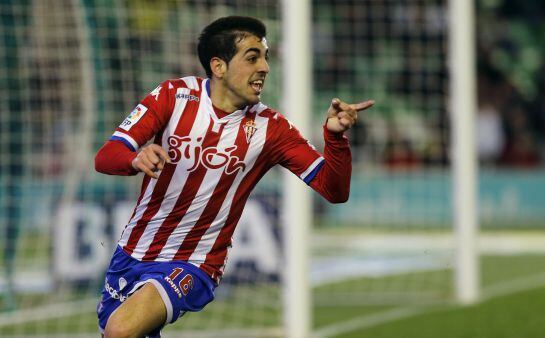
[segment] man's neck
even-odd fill
[[[234,101],[231,96],[234,95],[218,80],[214,79],[210,79],[210,92],[209,94],[213,105],[217,108],[227,113],[231,113],[238,110],[242,108],[236,106],[233,102]]]

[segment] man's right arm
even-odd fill
[[[165,162],[170,162],[167,152],[155,143],[139,148],[164,128],[168,122],[174,106],[174,88],[170,81],[166,81],[145,97],[121,124],[110,138],[97,153],[95,159],[95,169],[99,172],[112,175],[120,175],[125,176],[134,175],[141,171],[154,178],[158,177],[156,172],[163,169]]]
[[[170,159],[167,153],[163,148],[156,144],[151,144],[142,148],[138,153],[132,151],[128,148],[120,141],[110,140],[99,150],[95,158],[95,168],[97,171],[105,174],[127,176],[134,175],[141,171],[153,178],[158,178],[157,172],[164,168],[165,163],[170,163]]]
[[[135,175],[139,172],[133,168],[132,161],[137,157],[137,152],[133,152],[122,143],[121,141],[109,140],[100,148],[95,157],[95,170],[100,173],[112,175],[119,175],[124,176]]]

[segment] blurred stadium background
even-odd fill
[[[312,0],[313,112],[310,139],[321,149],[321,124],[332,96],[351,102],[373,97],[377,102],[350,134],[354,163],[350,202],[331,206],[316,196],[313,201],[312,256],[311,271],[314,337],[540,337],[544,328],[539,319],[545,295],[545,101],[541,93],[545,92],[545,5],[537,1],[476,0],[477,92],[478,106],[475,112],[476,148],[479,160],[478,183],[480,302],[470,307],[457,307],[454,286],[454,259],[449,91],[449,67],[447,0]],[[93,155],[140,99],[165,79],[203,73],[195,53],[198,33],[209,22],[222,15],[239,14],[261,17],[268,26],[272,69],[262,101],[281,109],[282,19],[280,4],[272,0],[173,1],[55,0],[1,0],[0,9],[0,337],[98,337],[94,310],[103,282],[103,273],[116,241],[134,205],[141,179],[108,177],[93,171]],[[224,283],[217,289],[217,300],[199,314],[190,314],[165,331],[165,337],[283,337],[282,267],[285,258],[281,212],[281,170],[275,170],[258,187],[244,213]]]

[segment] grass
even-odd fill
[[[508,287],[505,294],[469,306],[412,304],[399,304],[395,307],[371,307],[371,311],[364,306],[344,307],[343,310],[335,307],[323,307],[315,311],[316,327],[319,329],[334,324],[340,325],[339,334],[328,336],[334,338],[364,338],[368,337],[379,338],[433,338],[437,337],[446,338],[526,338],[543,337],[545,328],[541,316],[542,310],[545,303],[545,283],[540,286],[516,292],[514,287],[511,294]],[[516,285],[518,281],[535,279],[537,283],[528,283],[528,285],[539,284],[545,270],[545,257],[541,255],[520,255],[516,256],[485,256],[481,258],[481,284],[484,292],[508,284]],[[367,327],[367,321],[375,314],[398,308],[415,309],[415,315]],[[355,329],[348,332],[342,332],[343,323],[353,323],[353,317],[361,322],[360,329]]]
[[[544,336],[544,326],[542,318],[542,310],[545,303],[545,286],[492,299],[473,306],[448,308],[439,308],[431,309],[426,313],[382,324],[366,329],[356,330],[349,333],[333,336],[337,338],[364,338],[368,337],[379,338],[434,338],[438,337],[445,338],[535,338]]]
[[[451,270],[444,269],[429,272],[413,273],[381,278],[356,278],[314,289],[314,321],[317,332],[336,324],[343,328],[343,323],[350,321],[357,324],[361,319],[362,325],[347,332],[340,330],[338,335],[329,335],[328,337],[346,338],[355,337],[361,338],[370,337],[376,338],[405,337],[432,338],[436,337],[449,338],[527,338],[542,337],[544,326],[541,322],[543,304],[545,304],[545,286],[496,297],[471,307],[458,307],[446,304],[452,299]],[[190,314],[165,330],[165,337],[175,337],[185,330],[199,329],[204,327],[217,330],[240,327],[248,328],[280,326],[282,317],[279,307],[280,295],[278,288],[266,287],[232,288],[228,297],[224,295],[205,309],[202,313]],[[519,278],[530,278],[545,273],[544,255],[525,255],[521,256],[484,256],[481,260],[482,274],[481,279],[484,289]],[[36,321],[0,327],[0,336],[14,335],[59,334],[69,334],[75,332],[96,332],[96,321],[93,309],[89,311],[64,318]],[[382,313],[402,308],[417,309],[422,312],[408,318],[395,320],[369,327],[364,326],[367,320]],[[423,298],[401,298],[388,304],[368,302],[369,298],[375,297],[381,293],[388,295],[401,295],[405,293],[417,296],[429,291],[438,296],[437,302],[429,302]]]

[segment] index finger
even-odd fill
[[[162,147],[158,153],[159,155],[165,162],[170,163],[171,163],[171,160],[167,152],[166,152]]]
[[[163,160],[168,163],[172,163],[171,162],[170,158],[167,152],[162,147],[158,146],[152,148],[155,154],[156,154]]]
[[[365,110],[365,109],[369,108],[374,105],[375,101],[373,100],[368,100],[359,103],[353,104],[350,106],[357,111]]]

